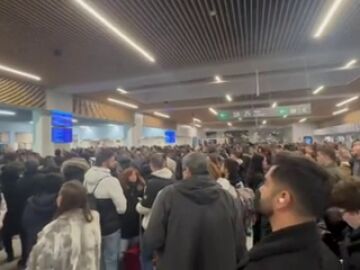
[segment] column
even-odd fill
[[[125,131],[125,145],[129,147],[135,146],[135,147],[140,145],[141,143],[141,139],[143,130],[143,115],[138,113],[135,113],[134,118],[134,125],[130,126],[129,125]]]

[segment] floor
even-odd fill
[[[11,263],[6,263],[6,255],[4,250],[1,250],[0,253],[0,269],[3,270],[17,270],[17,261],[19,260],[16,260]],[[20,255],[20,242],[18,238],[17,238],[13,241],[16,257],[18,258]]]

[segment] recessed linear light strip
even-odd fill
[[[158,112],[154,112],[154,115],[165,118],[170,118],[170,116],[166,114]]]
[[[218,115],[218,112],[213,108],[211,107],[210,106],[209,111],[215,115]]]
[[[333,112],[332,115],[338,115],[346,112],[350,109],[347,108],[343,108],[345,109],[338,110]]]
[[[194,124],[195,127],[199,128],[203,127],[199,124]]]
[[[232,127],[233,126],[231,122],[229,122],[226,124],[230,127]]]
[[[359,99],[359,96],[356,96],[352,97],[337,104],[336,103],[336,107],[340,107],[351,102],[356,100]]]
[[[276,103],[278,102],[273,102],[271,107],[274,108],[276,108],[278,104]]]
[[[314,95],[318,94],[320,92],[324,89],[324,86],[322,85],[318,87],[313,91],[313,92]]]
[[[232,102],[233,100],[230,94],[226,94],[225,96],[228,102]]]
[[[124,94],[128,94],[128,91],[125,90],[121,88],[117,88],[116,90],[121,93]]]
[[[0,115],[12,116],[16,115],[16,112],[4,110],[0,110]]]
[[[353,59],[351,60],[344,65],[342,69],[349,69],[350,68],[357,63],[357,59]]]
[[[42,78],[38,76],[33,74],[16,69],[13,68],[8,66],[2,65],[0,65],[0,70],[10,73],[25,77],[33,80],[40,81],[41,79]]]
[[[134,104],[119,100],[118,99],[108,98],[107,100],[114,103],[127,107],[135,109],[138,109],[138,106]]]
[[[124,33],[118,28],[113,25],[113,24],[100,14],[92,7],[82,0],[73,0],[77,3],[85,10],[105,26],[133,48],[143,55],[143,56],[151,62],[155,62],[155,60],[153,56],[135,42]]]
[[[195,122],[201,123],[202,121],[199,119],[194,117],[193,120]]]
[[[340,6],[343,1],[344,0],[333,0],[333,3],[328,11],[319,27],[317,29],[313,37],[316,38],[320,38],[326,28],[329,24],[332,18],[333,18]]]
[[[299,120],[299,123],[303,123],[307,121],[307,118],[303,118]]]

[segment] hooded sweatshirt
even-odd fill
[[[246,250],[245,245],[245,234],[241,219],[234,200],[228,192],[223,189],[206,175],[199,175],[165,188],[156,199],[148,227],[144,235],[144,249],[150,251],[157,251],[159,258],[157,270],[197,270],[201,269],[212,270],[231,270],[236,269],[236,264],[243,256]]]

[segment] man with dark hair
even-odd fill
[[[185,270],[232,270],[236,268],[236,264],[243,256],[245,252],[245,235],[240,214],[231,195],[209,177],[207,166],[207,156],[200,153],[190,153],[183,158],[183,170],[184,180],[163,189],[156,199],[148,227],[144,235],[144,247],[155,252],[159,255],[157,269]]]
[[[117,270],[119,262],[119,255],[121,235],[121,219],[120,215],[126,212],[127,202],[122,188],[118,179],[111,175],[111,171],[116,165],[115,154],[110,148],[100,148],[96,154],[95,166],[89,169],[85,175],[84,185],[88,193],[95,197],[97,209],[100,215],[100,223],[102,235],[102,243],[101,270]]]
[[[241,263],[239,269],[250,270],[274,269],[281,270],[326,270],[340,270],[341,266],[336,257],[322,242],[316,223],[317,218],[322,217],[328,205],[331,190],[327,172],[307,158],[286,154],[281,154],[276,157],[275,163],[267,173],[265,183],[260,188],[255,201],[255,205],[259,212],[268,218],[272,228],[272,233],[265,238],[249,252],[248,258]]]
[[[70,159],[69,159],[62,163],[61,170],[61,171],[64,175],[65,179],[65,181],[77,180],[83,183],[85,174],[90,168],[90,167],[86,160],[82,158],[75,157]]]
[[[334,185],[338,182],[342,180],[346,177],[342,172],[339,167],[337,163],[336,154],[334,149],[329,146],[321,146],[317,148],[317,161],[329,174],[331,176],[330,179],[331,184]]]
[[[351,181],[345,181],[341,182],[336,185],[333,190],[332,197],[333,205],[339,207],[342,214],[342,218],[352,229],[352,231],[348,231],[340,249],[342,254],[341,255],[344,262],[344,270],[360,270],[360,183],[359,179],[354,179]]]

